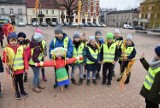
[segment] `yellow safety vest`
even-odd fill
[[[113,62],[115,57],[116,43],[113,43],[108,49],[108,45],[104,44],[103,45],[103,61],[106,62],[112,63]]]
[[[129,56],[132,52],[134,48],[133,46],[131,47],[127,47],[124,51],[125,56]],[[120,57],[120,60],[122,60],[122,57]],[[122,48],[121,48],[122,50],[124,49]]]
[[[31,49],[31,57],[29,61],[29,63],[30,65],[34,65],[36,63],[33,61],[32,57],[34,53],[34,49],[38,47],[36,47]],[[42,58],[43,58],[43,52],[39,54],[38,59],[39,61],[42,61]],[[43,50],[41,49],[41,50]],[[39,47],[39,46],[38,46]]]
[[[42,44],[43,50],[44,50],[46,46],[46,42],[43,40],[42,39]]]
[[[9,61],[8,62],[12,63],[10,64],[6,63],[9,65],[13,65],[13,71],[24,69],[24,63],[23,56],[24,50],[22,46],[20,46],[17,48],[16,55],[13,49],[9,47],[5,48],[5,52],[9,53],[7,55]]]
[[[98,57],[98,49],[94,52],[89,46],[88,49],[89,47],[89,51],[92,57],[94,57],[96,60]],[[95,62],[90,61],[87,57],[87,61],[86,64],[94,64]]]
[[[144,85],[144,87],[148,90],[150,90],[154,82],[154,79],[156,75],[160,70],[160,67],[156,69],[151,69],[150,67],[145,78]]]
[[[83,57],[84,44],[82,43],[81,43],[78,48],[78,49],[77,51],[75,47],[74,46],[73,57],[74,58],[79,57]],[[73,63],[82,63],[84,61],[82,60],[77,60],[77,61]]]
[[[119,49],[122,45],[123,43],[123,40],[119,40],[115,41],[115,42]]]
[[[66,37],[65,38],[63,42],[63,46],[64,44],[63,48],[66,48],[68,51],[68,43],[69,37],[68,36]],[[54,42],[54,46],[55,48],[56,39],[55,37]]]

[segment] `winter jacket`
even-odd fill
[[[40,62],[38,58],[40,53],[44,52],[43,51],[42,43],[38,43],[32,40],[30,44],[30,48],[32,49],[33,48],[34,49],[33,52],[32,58],[33,62],[38,63]]]
[[[50,53],[49,57],[52,58],[52,55],[50,54],[51,50],[53,50],[55,48],[60,47],[64,47],[64,43],[63,42],[66,37],[67,37],[67,33],[66,35],[64,32],[63,37],[61,40],[56,37],[55,36],[56,42],[55,44],[54,42],[54,38],[51,42],[49,48],[49,55]],[[67,56],[66,54],[67,58],[71,58],[73,54],[73,46],[72,41],[69,37],[68,42]],[[54,45],[55,45],[55,46],[54,47]]]
[[[25,72],[25,69],[29,69],[27,56],[26,55],[25,50],[23,53],[24,67],[24,69],[14,71],[15,76],[16,75],[21,74]],[[5,51],[3,51],[3,63],[7,63],[8,59],[7,61],[7,55]],[[16,47],[13,47],[9,44],[6,46],[12,48],[15,53],[17,53],[17,48],[21,45],[17,45]]]
[[[147,99],[156,104],[160,104],[160,70],[155,76],[153,85],[152,85],[150,90],[147,90],[144,86],[144,84],[140,92],[140,96],[141,95],[146,99]],[[144,58],[140,59],[140,60],[144,68],[145,68],[148,72],[149,68],[155,69],[160,68],[160,59],[159,61],[153,60],[149,63],[144,59],[146,58]]]
[[[86,59],[90,59],[88,60],[95,62],[94,64],[86,64],[86,70],[90,71],[94,71],[98,69],[97,65],[100,60],[100,57],[98,53],[98,58],[96,59],[92,56],[90,52],[88,47],[90,47],[90,48],[94,50],[92,51],[97,51],[95,50],[99,48],[94,48],[90,45],[87,45],[89,46],[85,48],[86,52]],[[86,60],[85,59],[85,61],[86,61]]]
[[[103,38],[100,38],[98,41],[96,38],[96,41],[100,47],[104,42]]]

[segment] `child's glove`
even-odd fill
[[[83,60],[83,57],[76,57],[77,60]]]

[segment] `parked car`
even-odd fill
[[[159,28],[151,29],[152,32],[160,32],[160,26]]]
[[[137,25],[139,26],[135,26],[135,30],[141,30],[142,31],[146,29],[144,28],[142,28],[144,27]]]
[[[131,26],[128,27],[130,28],[127,28],[133,30],[135,28]]]
[[[104,24],[100,24],[104,27],[106,27],[106,25]]]
[[[81,27],[84,27],[84,24],[80,22],[78,25]]]
[[[18,22],[18,27],[25,27],[25,23],[23,22]]]
[[[39,26],[39,23],[37,22],[33,22],[32,25],[34,27]]]
[[[41,26],[46,27],[49,25],[45,22],[43,22],[42,21]]]
[[[56,26],[57,24],[57,22],[51,22],[51,26]]]
[[[69,24],[69,22],[65,22],[64,25],[64,26],[68,26]]]
[[[98,27],[104,27],[100,24],[97,24]]]
[[[75,27],[79,25],[78,24],[74,22],[72,22],[71,26]]]
[[[87,23],[85,23],[84,25],[85,27],[89,27],[91,26]]]
[[[128,24],[124,24],[123,27],[125,29],[129,29],[130,25]]]
[[[59,27],[65,26],[63,25],[65,24],[58,22],[56,26]]]

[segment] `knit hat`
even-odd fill
[[[63,34],[63,32],[62,28],[58,27],[56,28],[55,29],[55,34]]]
[[[90,36],[88,40],[89,43],[91,40],[96,40],[94,36]]]
[[[106,39],[113,39],[114,36],[113,33],[110,32],[106,34]]]
[[[75,32],[73,36],[73,39],[78,38],[80,38],[80,33],[79,32]]]
[[[102,35],[101,31],[99,30],[98,29],[95,33],[95,36],[98,34]]]
[[[43,39],[43,35],[41,33],[37,33],[35,32],[33,36],[34,41],[38,42],[38,43],[42,41]]]
[[[132,42],[132,34],[128,34],[126,40],[131,40]]]
[[[118,34],[120,34],[120,33],[119,29],[115,29],[114,35],[115,34],[117,33]]]
[[[18,37],[16,33],[14,32],[12,32],[12,34],[11,32],[7,38],[8,42],[11,38],[14,38],[18,40]]]
[[[42,30],[37,28],[35,31],[35,32],[40,33],[42,34]]]
[[[18,34],[18,38],[21,37],[26,38],[26,34],[22,32],[19,32]]]
[[[160,45],[159,45],[155,47],[155,52],[159,58],[160,56]]]

